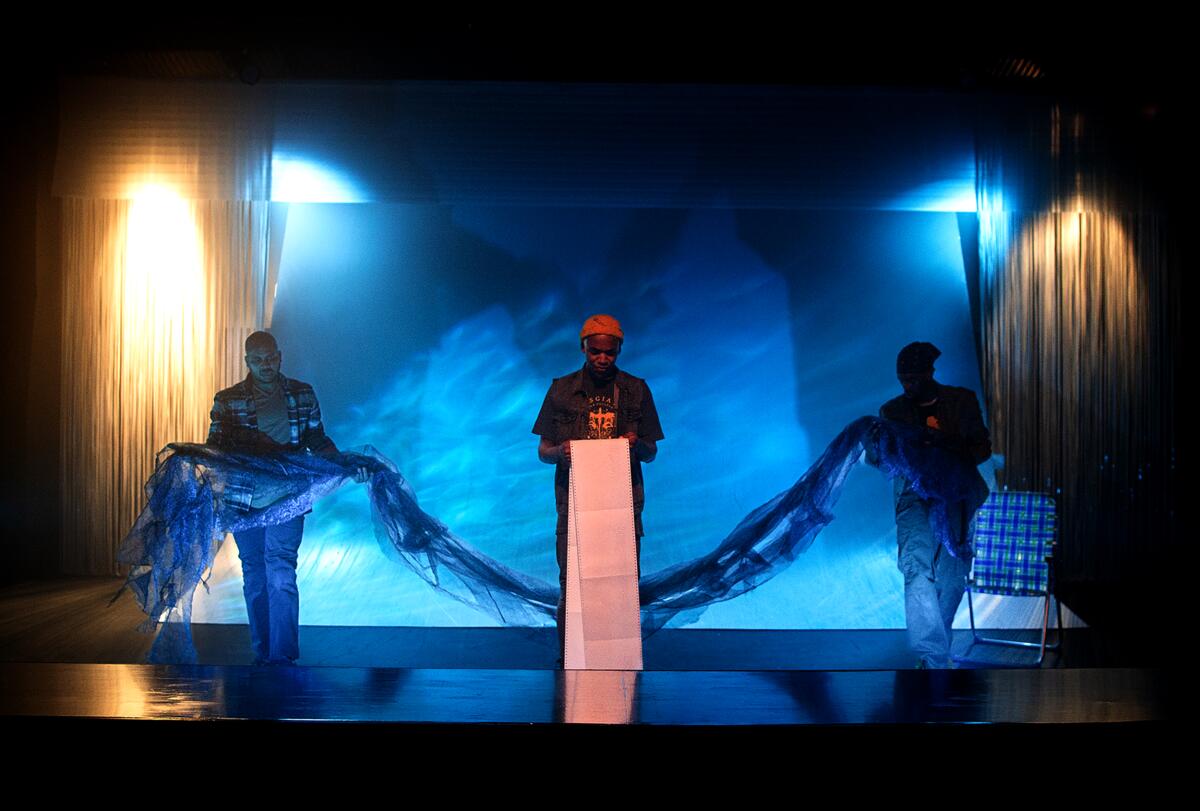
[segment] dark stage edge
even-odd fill
[[[1063,652],[1049,655],[1041,669],[1028,669],[1029,652],[975,646],[959,632],[955,651],[980,658],[965,670],[935,672],[912,670],[903,631],[766,631],[666,630],[647,639],[645,673],[562,673],[549,669],[557,652],[552,629],[302,628],[303,667],[251,668],[245,626],[194,626],[202,665],[144,665],[151,638],[132,630],[141,618],[130,602],[106,608],[113,584],[103,579],[26,585],[0,591],[0,717],[13,740],[26,741],[15,761],[45,766],[45,754],[126,774],[134,757],[172,765],[183,752],[198,756],[257,747],[290,752],[322,773],[331,758],[356,771],[367,761],[391,775],[400,760],[451,777],[462,763],[502,765],[524,775],[532,763],[558,762],[569,768],[582,748],[611,758],[616,751],[639,756],[647,768],[686,756],[690,781],[701,786],[697,764],[793,767],[796,762],[904,776],[899,764],[975,761],[1031,746],[1061,763],[1111,764],[1113,773],[1128,774],[1135,761],[1151,774],[1185,750],[1164,744],[1179,730],[1172,651],[1087,629],[1070,629]]]
[[[919,671],[661,671],[657,672],[436,669],[268,667],[176,665],[9,663],[0,665],[0,717],[122,720],[338,722],[360,724],[522,725],[749,726],[1116,724],[1165,722],[1173,717],[1167,671],[1129,668]]]
[[[281,797],[281,788],[263,780],[262,772],[289,763],[284,796],[306,801],[310,792],[370,785],[404,796],[420,785],[488,801],[533,791],[583,793],[591,805],[605,797],[638,794],[680,803],[752,792],[745,800],[766,801],[778,791],[892,798],[917,781],[964,797],[1001,775],[1023,770],[1022,789],[1079,801],[1087,788],[1169,784],[1186,774],[1168,671],[1125,668],[930,671],[562,672],[539,670],[412,670],[381,668],[115,665],[0,663],[0,719],[15,752],[8,760],[12,775],[41,774],[44,783],[94,799],[95,786],[116,776],[137,787],[171,794],[212,787],[204,796]]]

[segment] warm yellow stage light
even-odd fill
[[[203,413],[210,393],[210,327],[202,241],[192,203],[163,186],[147,185],[134,194],[128,213],[123,271],[117,275],[119,286],[114,292],[121,304],[119,323],[121,337],[122,399],[127,403],[140,403],[134,423],[150,433]]]
[[[194,218],[187,201],[163,187],[149,186],[139,191],[131,204],[128,221],[125,289],[126,299],[145,296],[161,315],[170,315],[181,303],[201,297],[203,289],[203,276],[200,245]]]

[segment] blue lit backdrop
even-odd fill
[[[612,312],[623,321],[628,336],[620,365],[650,382],[667,436],[647,474],[643,568],[649,572],[709,550],[750,510],[793,482],[841,427],[899,392],[894,377],[894,352],[909,340],[932,340],[944,350],[938,378],[979,390],[956,217],[953,213],[876,211],[819,212],[376,205],[292,204],[282,256],[274,328],[284,352],[284,372],[315,384],[330,434],[343,448],[370,443],[398,462],[426,507],[460,535],[509,565],[550,581],[554,580],[552,468],[537,462],[531,426],[550,379],[578,368],[577,326],[589,312]],[[902,627],[901,575],[896,571],[890,485],[874,470],[857,468],[836,511],[838,518],[790,569],[753,593],[709,609],[697,624],[712,627],[807,628]],[[309,515],[301,557],[302,622],[311,624],[482,625],[491,620],[435,593],[377,552],[362,488],[346,488]],[[238,621],[244,612],[235,576],[217,584],[200,612],[207,621]]]

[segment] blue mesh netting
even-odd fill
[[[555,615],[558,586],[521,574],[475,549],[418,506],[414,492],[393,463],[371,448],[325,457],[294,451],[245,453],[192,444],[172,444],[160,453],[155,471],[145,487],[149,501],[121,546],[117,560],[132,567],[126,584],[147,614],[146,630],[163,625],[150,656],[152,661],[195,661],[189,628],[192,594],[210,568],[225,533],[281,523],[307,512],[316,501],[352,479],[359,466],[369,470],[368,492],[377,540],[386,556],[405,565],[434,588],[509,625],[537,624]],[[949,528],[948,511],[963,503],[972,513],[987,496],[987,487],[970,461],[924,442],[923,429],[866,416],[848,425],[794,485],[751,512],[712,552],[641,578],[643,626],[652,632],[676,616],[695,617],[708,605],[748,592],[787,567],[834,517],[832,513],[847,475],[863,455],[889,477],[903,476],[920,496],[931,501],[932,528],[952,555],[969,553]],[[269,506],[242,511],[223,494],[248,487],[279,496]]]

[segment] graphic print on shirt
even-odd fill
[[[587,439],[610,439],[616,437],[616,412],[611,391],[609,393],[595,394],[588,398],[587,407]]]

